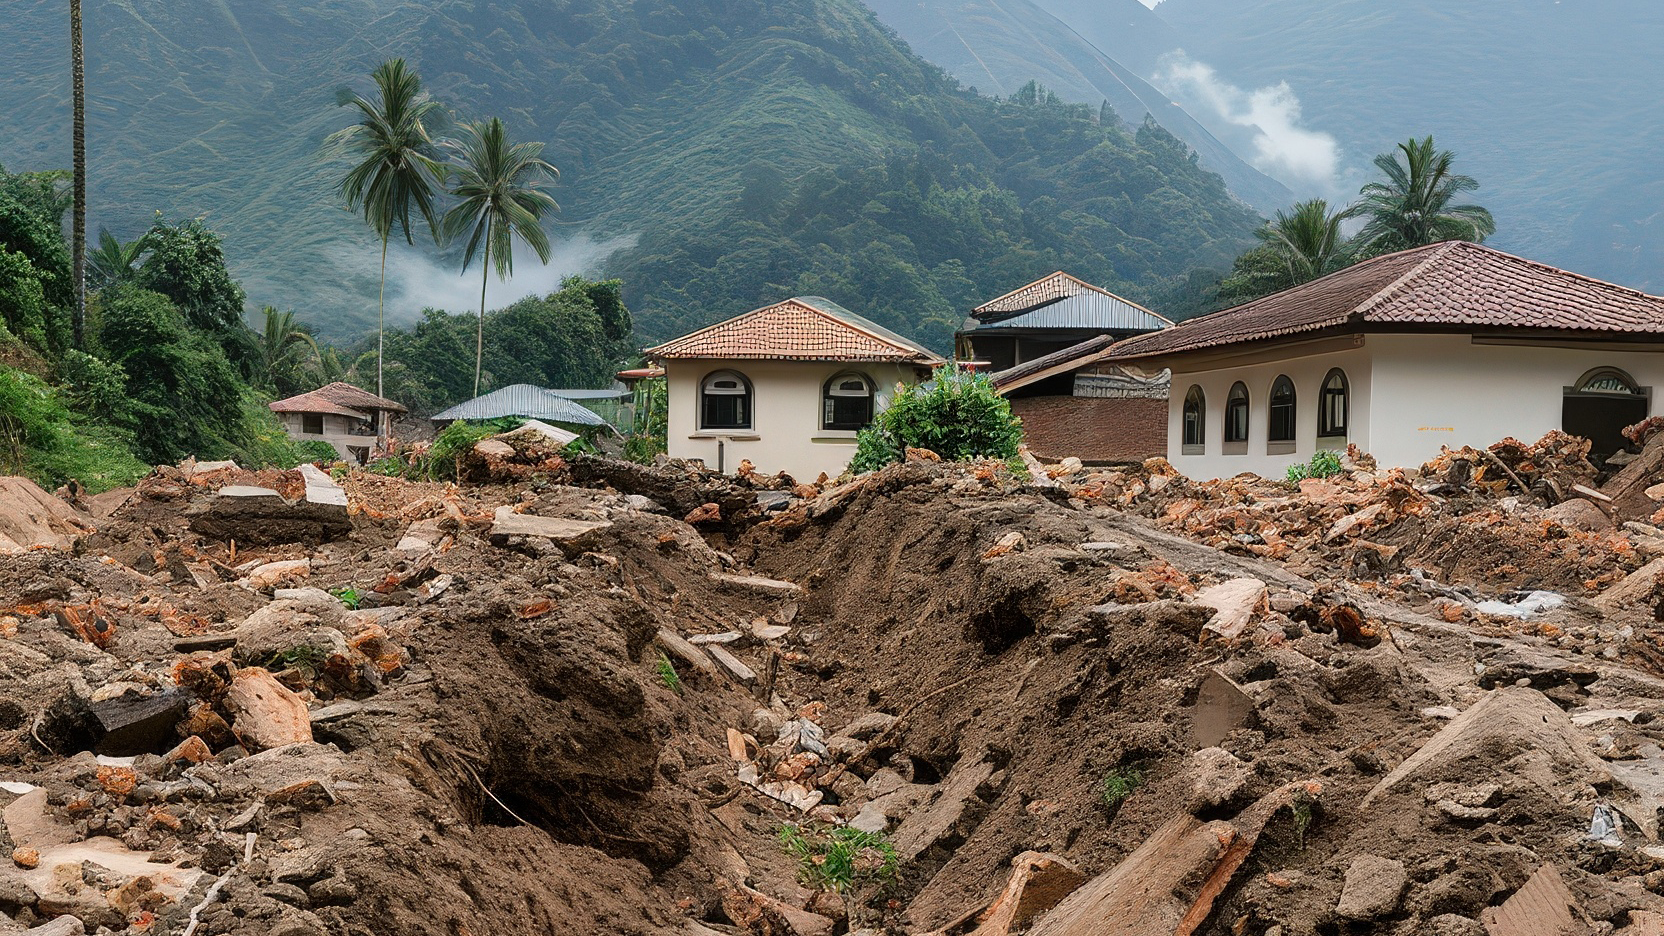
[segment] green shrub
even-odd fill
[[[1309,462],[1290,466],[1286,475],[1287,482],[1295,484],[1308,478],[1327,478],[1340,474],[1343,470],[1340,453],[1331,451],[1319,451],[1314,453]]]
[[[340,454],[334,445],[319,439],[296,441],[295,448],[299,455],[298,463],[312,463],[323,462],[327,464],[342,460]]]
[[[425,472],[432,477],[445,480],[456,480],[460,458],[481,440],[517,428],[524,420],[507,418],[476,422],[460,420],[452,422],[437,434],[429,453],[429,462],[425,467]]]
[[[849,468],[856,473],[871,471],[903,459],[907,448],[927,449],[947,460],[961,461],[982,458],[1008,459],[1017,456],[1022,434],[1020,421],[1012,415],[1009,402],[996,394],[988,376],[945,366],[928,385],[901,384],[889,406],[877,414],[872,425],[859,432],[857,450]]]
[[[91,414],[74,415],[54,388],[32,375],[0,366],[0,474],[19,474],[31,478],[50,491],[74,477],[91,493],[133,484],[149,472],[149,467],[133,455],[128,435],[108,425],[91,420]]]

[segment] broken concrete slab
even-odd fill
[[[349,506],[346,492],[330,475],[310,463],[304,463],[297,468],[305,482],[305,499],[308,503],[328,507],[338,507],[344,510]]]
[[[1196,603],[1214,609],[1215,613],[1205,626],[1208,631],[1227,638],[1235,638],[1241,636],[1257,616],[1267,610],[1268,590],[1265,582],[1254,578],[1237,578],[1199,590],[1194,597]]]
[[[191,531],[215,539],[253,545],[271,545],[296,542],[312,544],[326,542],[351,533],[352,525],[343,491],[338,498],[326,488],[308,481],[307,492],[317,494],[318,500],[303,498],[298,501],[289,501],[270,488],[242,485],[228,485],[186,511]]]
[[[1612,520],[1608,515],[1591,501],[1581,498],[1571,498],[1545,510],[1543,514],[1544,518],[1558,523],[1565,528],[1581,532],[1595,532],[1612,529]]]
[[[1609,616],[1631,607],[1656,604],[1664,587],[1664,557],[1653,560],[1634,572],[1630,573],[1591,600],[1592,604]]]
[[[798,598],[804,593],[802,587],[794,583],[753,575],[745,575],[730,573],[711,573],[711,579],[721,585],[733,590],[750,592],[771,598]]]
[[[591,521],[516,513],[513,507],[504,505],[495,509],[490,535],[495,543],[499,537],[520,536],[540,537],[566,545],[576,545],[581,541],[613,525],[607,521]]]

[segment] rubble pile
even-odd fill
[[[1384,471],[1352,452],[1339,475],[1292,484],[1246,477],[1196,484],[1158,459],[1132,469],[941,462],[925,454],[857,479],[796,479],[553,453],[529,435],[469,457],[461,486],[350,472],[248,472],[229,464],[162,467],[103,516],[79,510],[57,540],[0,559],[0,931],[227,934],[493,933],[912,934],[1423,934],[1654,933],[1664,918],[1664,726],[1663,560],[1649,561],[1660,532],[1614,505],[1664,479],[1641,468],[1660,440],[1597,489],[1581,443],[1561,437],[1446,453],[1419,472]],[[779,839],[790,828],[861,836],[846,873],[896,864],[894,880],[833,886],[838,867],[806,867]]]

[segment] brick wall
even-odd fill
[[[1013,412],[1023,420],[1026,441],[1032,453],[1043,459],[1054,460],[1073,455],[1087,462],[1129,462],[1166,454],[1168,403],[1166,399],[1138,398],[1096,398],[1065,396],[1039,396],[1011,400]]]

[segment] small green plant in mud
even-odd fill
[[[1113,770],[1105,777],[1101,789],[1101,797],[1106,806],[1113,809],[1119,806],[1145,783],[1145,776],[1141,768],[1135,765],[1124,765]]]
[[[359,610],[362,598],[361,594],[351,585],[330,590],[330,594],[337,598],[350,610]]]
[[[266,668],[273,671],[281,671],[287,669],[294,669],[301,672],[309,679],[315,678],[321,671],[327,655],[321,648],[305,645],[293,647],[273,655],[266,661]]]
[[[788,823],[779,832],[779,841],[799,863],[799,879],[803,884],[843,897],[852,930],[860,923],[866,905],[899,878],[900,856],[886,835],[880,832],[868,832],[849,827],[814,824],[797,825]]]
[[[1304,851],[1306,846],[1306,837],[1314,816],[1315,797],[1307,793],[1296,794],[1290,807],[1298,850]]]
[[[667,656],[660,652],[656,665],[656,669],[661,680],[667,688],[678,693],[682,692],[682,683],[674,666]]]

